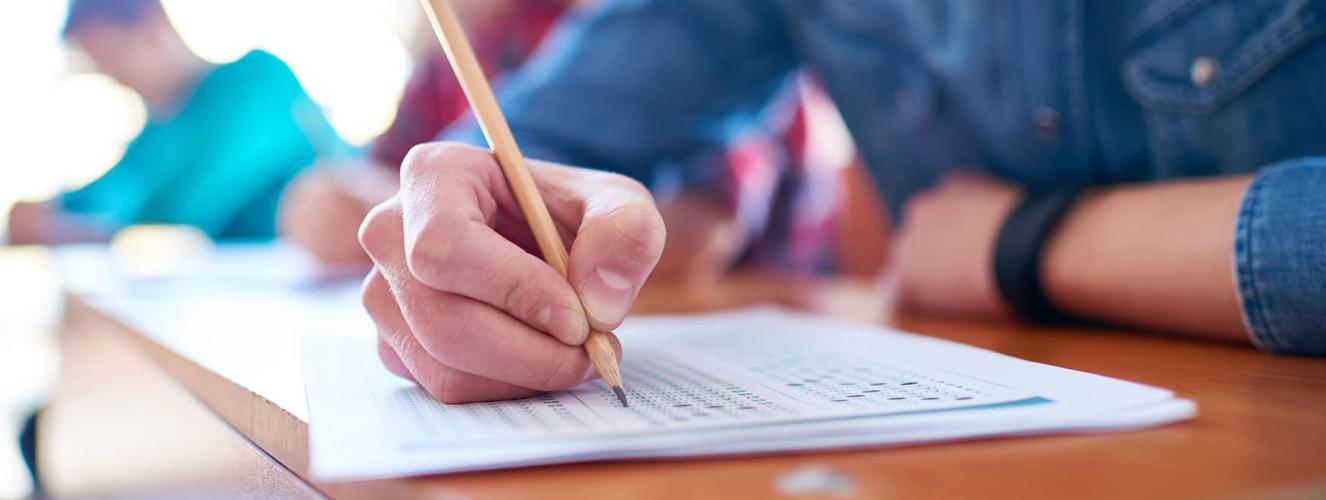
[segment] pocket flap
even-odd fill
[[[1324,0],[1185,0],[1165,4],[1145,29],[1135,35],[1123,67],[1125,85],[1134,98],[1146,106],[1162,110],[1191,113],[1205,113],[1217,109],[1257,81],[1284,59],[1326,31]]]

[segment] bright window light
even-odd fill
[[[297,75],[312,98],[322,106],[337,131],[349,142],[362,145],[385,130],[394,116],[395,108],[411,69],[411,58],[393,29],[398,24],[381,2],[366,0],[285,0],[278,2],[255,0],[233,0],[225,2],[199,2],[195,0],[162,0],[168,15],[190,47],[207,60],[218,63],[231,61],[254,49],[264,49],[283,59]]]

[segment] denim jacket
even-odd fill
[[[1250,336],[1259,347],[1276,352],[1326,355],[1326,262],[1326,0],[1062,0],[610,0],[592,10],[572,15],[533,61],[503,85],[503,108],[528,156],[621,172],[643,180],[705,178],[700,159],[720,148],[729,136],[755,121],[794,70],[807,70],[835,100],[879,191],[897,218],[907,198],[956,168],[974,168],[1031,187],[1071,182],[1099,184],[1252,173],[1255,177],[1244,198],[1234,241],[1237,287]]]

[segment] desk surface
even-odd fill
[[[391,496],[467,498],[610,497],[771,496],[779,478],[806,467],[826,467],[844,474],[851,482],[850,491],[862,497],[963,496],[1028,498],[1317,496],[1326,495],[1326,360],[1269,356],[1244,347],[1152,336],[1103,328],[1034,328],[1011,324],[902,316],[887,321],[891,326],[970,344],[1026,359],[1168,388],[1199,403],[1199,418],[1190,422],[1134,432],[1004,439],[861,451],[719,459],[593,463],[358,483],[314,484],[332,496],[358,498]],[[303,382],[288,380],[284,390],[245,387],[262,375],[297,373],[271,364],[299,365],[294,343],[237,361],[215,358],[252,351],[251,345],[226,346],[224,339],[208,338],[206,350],[181,349],[139,331],[77,299],[70,300],[69,315],[117,329],[236,430],[301,477],[307,470],[307,427],[301,404],[267,399]],[[638,312],[693,311],[767,302],[859,320],[880,321],[881,302],[867,283],[799,279],[765,275],[739,275],[705,286],[678,287],[651,283],[638,305]]]

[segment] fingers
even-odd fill
[[[568,276],[564,277],[528,250],[528,231],[520,232],[524,220],[494,158],[487,151],[457,145],[433,144],[416,147],[403,165],[399,195],[371,210],[360,229],[359,240],[376,266],[365,284],[364,305],[380,328],[379,354],[388,370],[413,379],[443,401],[506,398],[575,386],[594,375],[588,357],[580,347],[592,325],[607,332],[620,323],[661,254],[665,237],[662,220],[649,193],[639,184],[624,177],[535,162],[529,166],[562,235],[572,239]]]
[[[434,289],[416,279],[407,266],[398,204],[390,201],[375,209],[366,222],[362,234],[375,240],[369,251],[378,272],[386,282],[408,329],[427,355],[451,369],[522,387],[547,391],[566,388],[584,381],[591,368],[588,358],[581,348],[567,345],[524,324],[495,307],[461,295]],[[413,367],[411,359],[393,342],[406,365]],[[422,385],[425,381],[417,370],[413,372]]]
[[[452,369],[429,356],[411,333],[391,294],[387,281],[375,269],[366,280],[363,291],[363,303],[379,329],[379,354],[388,370],[399,376],[415,381],[438,400],[447,403],[459,403],[484,400],[511,399],[531,396],[541,391],[504,383]]]
[[[493,228],[520,215],[494,157],[486,151],[460,145],[434,144],[415,147],[402,170],[402,201],[406,265],[418,280],[435,289],[469,297],[494,306],[530,326],[549,333],[568,344],[580,345],[591,326],[606,331],[619,325],[662,252],[666,233],[652,195],[640,184],[622,176],[529,161],[529,168],[549,209],[563,230],[575,228],[566,278]]]
[[[568,345],[580,345],[587,336],[589,326],[575,291],[566,280],[544,262],[495,231],[490,225],[498,217],[499,203],[507,188],[491,155],[481,150],[444,145],[433,148],[417,148],[406,161],[401,204],[404,218],[405,263],[415,278],[433,289],[463,296],[491,305],[531,327],[547,332]],[[445,178],[440,178],[440,170],[445,170]]]
[[[578,292],[592,326],[601,331],[611,331],[621,323],[662,254],[666,235],[664,224],[652,197],[644,187],[624,177],[612,176],[612,181],[586,187],[597,192],[583,194],[586,201],[585,210],[579,231],[570,251],[569,279]]]
[[[466,297],[432,290],[407,275],[389,275],[385,276],[391,285],[408,325],[428,354],[450,367],[473,374],[525,387],[546,391],[562,389],[576,385],[585,380],[590,367],[589,358],[581,348],[564,344],[515,320],[508,315],[490,306]]]

